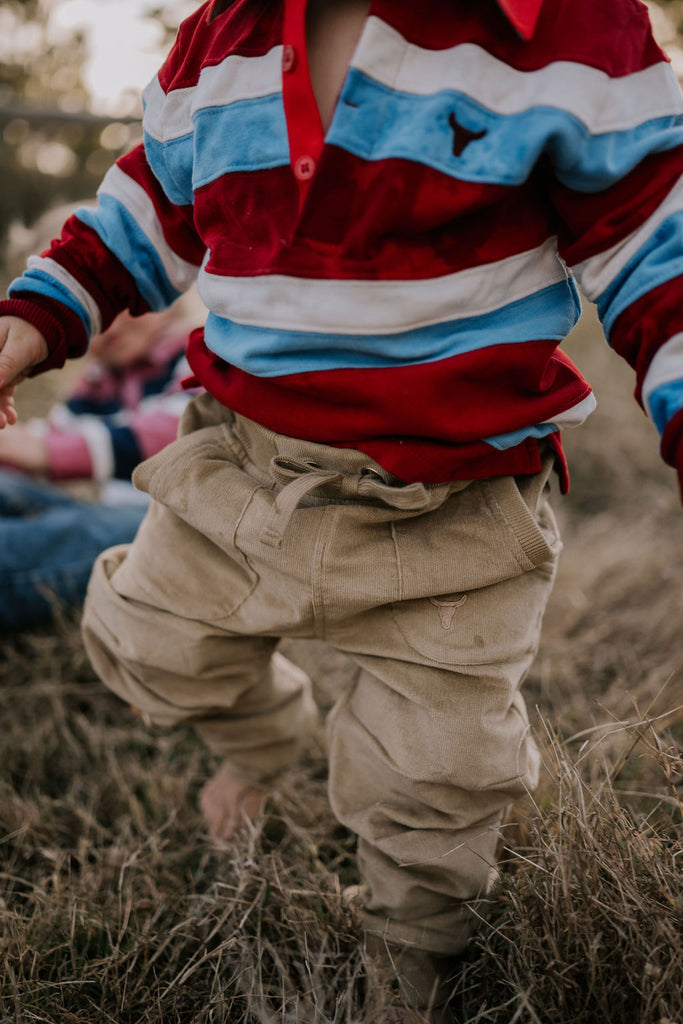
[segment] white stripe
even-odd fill
[[[187,291],[196,280],[199,267],[181,258],[170,248],[163,234],[153,203],[143,188],[116,165],[112,165],[98,190],[98,196],[103,193],[113,197],[122,203],[131,214],[154,248],[172,285],[181,293]]]
[[[555,238],[550,238],[541,246],[494,263],[431,279],[417,280],[344,280],[306,279],[282,275],[265,275],[257,277],[223,277],[201,271],[198,282],[199,293],[205,305],[217,315],[246,325],[280,329],[342,334],[390,334],[490,312],[567,278],[566,268],[557,255]]]
[[[506,115],[516,114],[533,107],[546,106],[558,108],[576,116],[594,133],[629,129],[649,119],[683,112],[681,90],[669,63],[663,61],[644,70],[613,78],[603,71],[577,62],[557,61],[535,71],[520,71],[506,64],[475,44],[462,44],[442,50],[425,49],[407,42],[402,35],[374,15],[368,21],[352,63],[354,67],[390,88],[420,95],[429,95],[445,90],[461,91],[497,114]]]
[[[143,123],[145,131],[161,143],[189,134],[192,130],[192,117],[198,110],[224,105],[241,100],[255,99],[281,92],[282,84],[282,45],[277,45],[261,57],[228,56],[219,64],[203,68],[196,85],[171,91],[166,95],[156,77],[143,92],[145,108]]]
[[[597,404],[594,394],[592,392],[580,402],[566,410],[552,417],[552,423],[562,429],[567,429],[576,427],[581,425],[594,410]]]
[[[598,298],[618,275],[641,247],[654,233],[661,223],[670,215],[683,210],[683,175],[673,187],[663,202],[645,222],[633,233],[609,249],[574,266],[573,269],[587,298],[594,300]]]
[[[683,379],[683,332],[671,337],[656,353],[644,378],[642,388],[642,400],[651,419],[652,413],[649,403],[650,396],[658,388],[671,382]]]
[[[69,291],[85,309],[90,319],[91,327],[91,335],[99,334],[102,329],[102,323],[100,310],[92,297],[74,277],[58,263],[49,257],[31,256],[27,262],[28,269],[35,270],[48,274]]]

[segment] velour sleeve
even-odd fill
[[[587,68],[585,78],[587,116],[567,120],[548,144],[543,161],[546,188],[557,215],[559,253],[576,275],[585,296],[595,303],[608,342],[636,371],[635,396],[659,429],[663,459],[678,470],[683,493],[683,97],[671,64],[653,40],[645,6],[628,0],[610,0],[622,15],[604,46],[614,48],[617,60],[629,67],[626,72],[613,75]]]
[[[0,314],[19,315],[39,328],[48,342],[49,356],[34,372],[62,365],[67,358],[83,354],[91,337],[105,329],[123,308],[135,314],[166,308],[195,281],[206,251],[194,224],[192,194],[192,148],[174,139],[169,147],[159,136],[159,125],[177,124],[177,95],[163,91],[163,68],[145,92],[144,141],[110,167],[99,189],[97,207],[80,207],[66,223],[61,234],[41,255],[30,257],[25,273],[10,285],[9,298],[0,304]],[[177,62],[176,46],[165,63]]]

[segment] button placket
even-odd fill
[[[305,26],[306,0],[285,0],[282,55],[281,59],[283,100],[289,144],[292,173],[298,185],[300,205],[302,205],[315,172],[318,156],[323,144],[323,133],[318,110],[309,77],[306,47],[306,30]]]

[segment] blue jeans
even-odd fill
[[[145,513],[145,507],[111,507],[76,500],[54,486],[37,481],[21,473],[0,468],[0,631],[24,629],[50,620],[55,604],[78,606],[83,602],[92,566],[99,553],[107,547],[132,541]]]

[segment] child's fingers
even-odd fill
[[[39,346],[41,341],[45,344],[40,334],[36,332],[37,338],[30,337],[26,338],[22,335],[17,337],[10,333],[4,345],[0,351],[0,394],[5,389],[19,383],[27,374],[28,370],[47,356],[47,346],[43,349]],[[44,355],[40,355],[44,350]]]
[[[16,413],[14,409],[14,391],[16,386],[27,374],[31,368],[44,360],[48,354],[47,344],[41,333],[29,323],[13,316],[0,319],[0,428],[16,421]]]
[[[14,402],[14,397],[15,387],[11,386],[0,390],[0,429],[8,425],[12,425],[16,423],[18,418]]]

